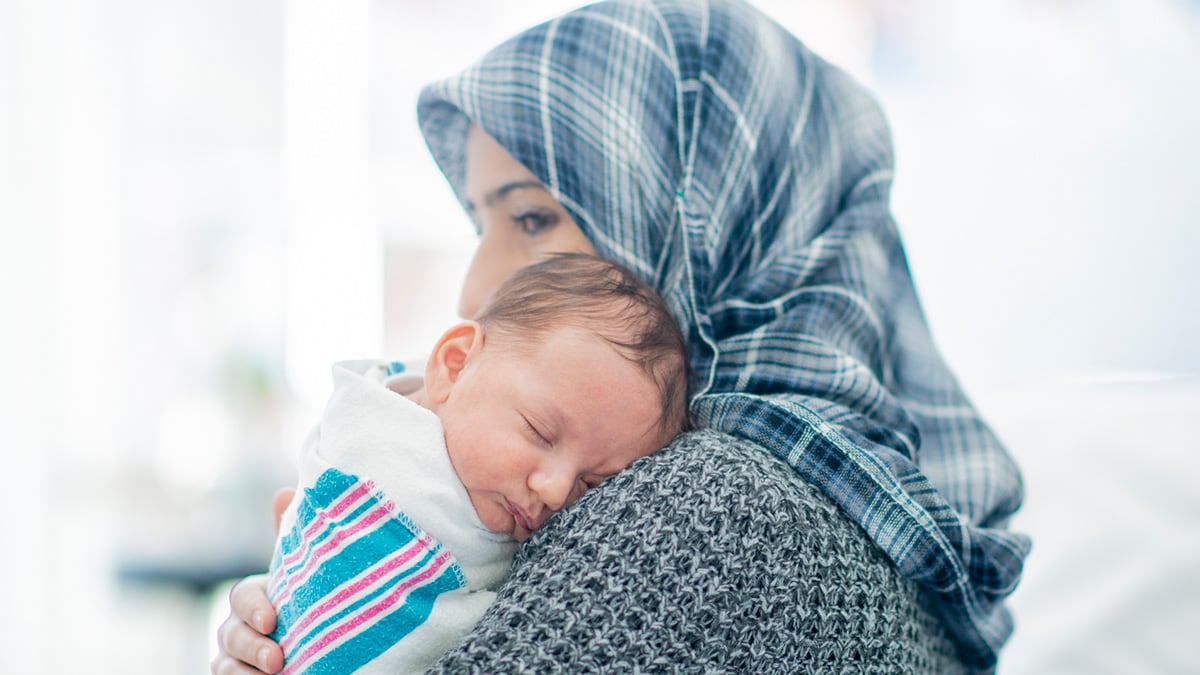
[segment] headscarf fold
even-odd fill
[[[1013,626],[1003,601],[1018,583],[1029,540],[1004,528],[1022,500],[1022,481],[1013,461],[961,390],[933,344],[918,301],[889,203],[893,161],[890,135],[880,108],[852,79],[814,54],[779,25],[739,0],[615,0],[581,8],[514,36],[459,75],[426,87],[418,104],[421,127],[433,156],[462,202],[467,125],[477,123],[545,184],[587,234],[598,253],[634,269],[663,294],[689,340],[691,409],[698,425],[744,437],[773,452],[838,502],[909,578],[923,587],[972,667],[991,670]]]

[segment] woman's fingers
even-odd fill
[[[232,613],[231,618],[235,617],[247,624],[261,635],[265,635],[275,630],[276,625],[276,613],[266,593],[266,575],[253,575],[246,578],[234,585],[229,596]]]
[[[222,625],[218,633],[218,641],[221,653],[211,666],[214,673],[239,673],[256,671],[239,669],[237,662],[252,665],[262,672],[277,673],[283,666],[283,656],[281,647],[265,635],[275,630],[276,614],[265,592],[265,575],[259,575],[247,578],[237,583],[230,592],[231,614]]]
[[[279,646],[235,616],[230,616],[222,626],[218,635],[220,654],[212,665],[213,673],[277,673],[282,668],[283,656]]]
[[[249,675],[265,673],[278,673],[283,667],[283,655],[280,646],[266,636],[274,630],[276,625],[276,613],[266,593],[266,575],[249,576],[233,586],[229,595],[231,612],[218,631],[219,654],[209,666],[213,675]],[[276,493],[272,505],[275,528],[277,532],[281,516],[296,491],[289,488]]]

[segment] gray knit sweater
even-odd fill
[[[552,520],[520,549],[510,578],[478,626],[436,664],[433,672],[524,673],[564,672],[909,673],[957,673],[964,669],[946,632],[921,602],[915,587],[903,578],[872,541],[830,501],[785,464],[755,445],[710,430],[684,435],[666,449],[605,482]]]

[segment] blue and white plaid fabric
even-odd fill
[[[1003,601],[1018,583],[1029,540],[1004,528],[1022,500],[1022,480],[1013,461],[964,395],[930,339],[889,206],[893,162],[890,135],[879,106],[848,76],[816,56],[787,31],[741,1],[612,1],[585,7],[515,36],[460,75],[427,87],[418,103],[422,130],[437,162],[462,200],[464,143],[468,120],[479,124],[547,185],[588,235],[599,253],[633,268],[664,294],[689,340],[696,423],[744,437],[776,453],[838,502],[909,577],[927,589],[970,665],[990,670],[1013,627]]]

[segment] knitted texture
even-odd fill
[[[778,459],[753,444],[717,432],[703,431],[682,436],[669,447],[615,476],[550,521],[518,551],[512,575],[474,631],[435,665],[434,672],[525,673],[564,672],[668,672],[955,673],[965,670],[944,627],[923,605],[914,584],[904,579],[874,543],[825,496]]]

